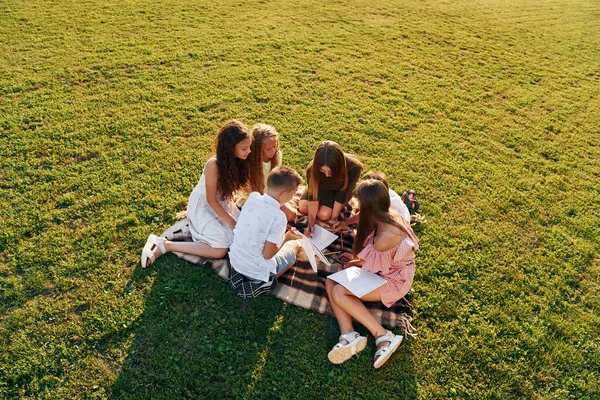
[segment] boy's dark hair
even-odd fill
[[[288,191],[298,187],[303,181],[302,177],[293,169],[289,167],[283,166],[278,166],[271,170],[268,177],[267,182],[268,188],[278,190],[282,189]]]
[[[368,171],[361,177],[361,181],[365,181],[370,179],[374,179],[379,181],[383,183],[385,187],[389,190],[389,184],[386,176],[383,172],[379,171]]]

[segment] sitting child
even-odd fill
[[[344,152],[338,143],[331,141],[324,141],[318,145],[313,157],[306,170],[307,180],[307,185],[298,204],[298,211],[302,214],[308,216],[308,226],[305,230],[305,235],[312,236],[317,220],[328,221],[328,225],[333,225],[337,220],[345,205],[350,199],[363,169],[363,165],[356,156]]]
[[[233,200],[234,194],[246,185],[248,180],[248,166],[246,160],[251,150],[252,139],[249,129],[241,122],[237,120],[231,120],[221,127],[217,135],[215,143],[215,155],[206,162],[200,178],[189,199],[186,213],[189,220],[189,232],[193,240],[192,242],[178,242],[151,234],[148,238],[141,255],[141,267],[145,268],[153,263],[159,257],[169,252],[179,252],[207,258],[221,258],[225,256],[233,239],[233,231],[239,211]]]
[[[282,157],[282,153],[279,142],[279,134],[273,126],[265,124],[256,124],[253,128],[252,133],[253,139],[251,148],[251,152],[248,158],[249,164],[249,184],[250,192],[257,192],[264,194],[267,184],[267,179],[270,171],[276,167],[281,165]],[[286,215],[288,221],[294,221],[296,218],[296,209],[288,203],[280,208]]]
[[[411,220],[410,216],[410,212],[400,196],[396,192],[389,188],[389,184],[384,173],[379,171],[370,171],[363,175],[360,181],[361,182],[371,179],[377,180],[383,183],[388,190],[390,197],[390,208],[394,210],[400,214],[407,224],[410,224]],[[359,218],[359,213],[357,213],[344,221],[333,224],[334,231],[342,231],[357,222]]]
[[[294,264],[298,253],[300,249],[299,236],[290,231],[286,233],[287,221],[285,214],[280,207],[290,200],[302,182],[300,175],[294,170],[288,167],[279,166],[274,168],[268,176],[266,193],[262,195],[258,192],[252,192],[245,203],[234,231],[234,239],[229,251],[230,263],[234,270],[252,280],[256,281],[269,282],[273,276],[278,277]]]
[[[418,248],[418,240],[410,226],[395,211],[391,210],[388,189],[378,179],[362,180],[357,189],[357,197],[360,208],[360,216],[352,252],[353,258],[346,266],[357,266],[377,274],[386,280],[385,284],[359,298],[343,286],[330,279],[326,280],[326,288],[332,309],[339,326],[341,334],[338,342],[328,354],[329,360],[336,365],[344,362],[365,348],[367,339],[354,331],[353,320],[357,321],[367,328],[376,340],[377,350],[375,354],[374,367],[380,368],[397,349],[402,339],[402,335],[396,335],[384,328],[373,316],[363,302],[380,302],[388,308],[407,294],[411,287],[415,272],[415,258],[414,253]]]

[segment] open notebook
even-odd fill
[[[323,255],[322,250],[324,249],[336,240],[338,236],[321,227],[322,226],[315,225],[315,229],[311,238],[308,237],[298,232],[302,238],[300,239],[300,243],[304,249],[312,268],[316,274],[317,270],[317,266],[315,256],[319,258],[325,265],[329,266],[330,264],[326,257]]]
[[[367,270],[357,267],[350,267],[328,276],[328,279],[332,279],[342,285],[359,298],[372,291],[384,284],[386,280],[378,275]]]

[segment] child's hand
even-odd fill
[[[340,260],[344,262],[345,263],[349,262],[349,261],[353,260],[353,257],[351,253],[347,252],[343,253],[339,256]]]
[[[310,225],[305,228],[304,232],[303,232],[305,236],[310,237],[312,237],[315,227]]]
[[[342,231],[347,229],[347,225],[346,225],[345,221],[337,221],[333,223],[332,228],[334,232],[337,232]]]

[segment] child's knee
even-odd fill
[[[333,299],[335,299],[337,303],[338,301],[338,300],[343,298],[346,294],[346,290],[342,285],[338,284],[337,284],[331,288],[331,292]]]
[[[296,219],[296,214],[294,211],[290,210],[285,210],[284,212],[286,216],[287,221],[292,222],[294,222]]]
[[[327,293],[331,293],[332,290],[336,284],[336,282],[330,279],[326,279],[325,285]]]
[[[320,207],[317,214],[317,218],[323,221],[326,221],[330,219],[332,214],[332,209],[331,209],[327,207]]]
[[[298,204],[298,209],[301,214],[307,214],[308,212],[308,201],[306,200],[300,200]]]

